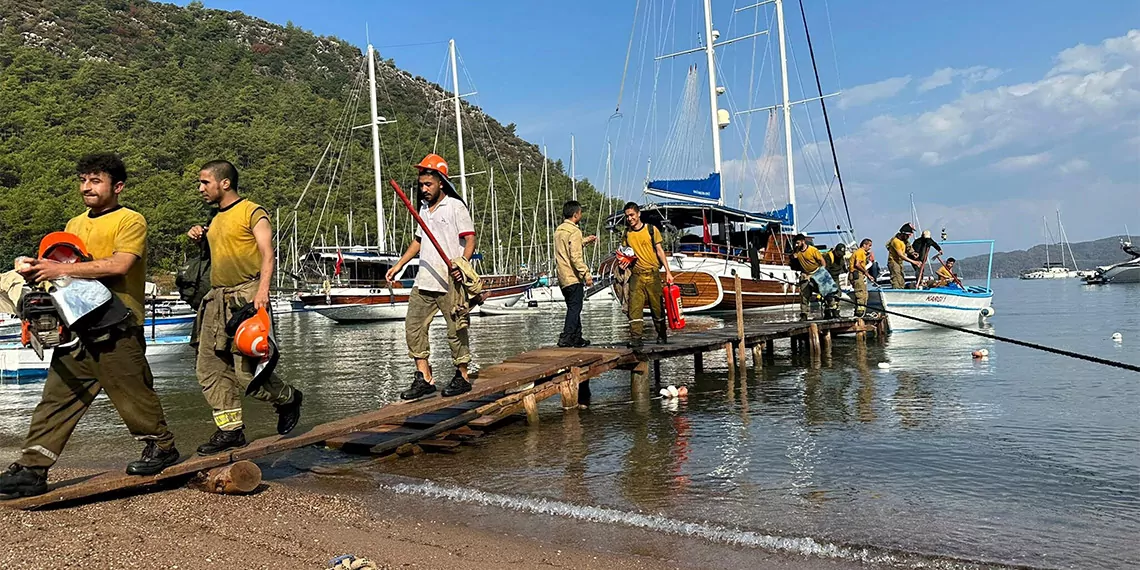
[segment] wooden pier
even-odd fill
[[[639,352],[620,346],[592,346],[584,348],[542,348],[513,356],[504,362],[481,369],[471,392],[447,399],[437,395],[409,402],[392,403],[377,410],[316,426],[304,432],[255,440],[245,447],[209,456],[192,456],[154,476],[133,476],[117,471],[55,483],[45,495],[0,501],[1,506],[19,509],[35,509],[108,494],[146,488],[167,481],[183,479],[240,461],[262,458],[275,453],[321,443],[347,452],[380,455],[430,448],[447,449],[459,445],[459,441],[480,435],[481,430],[518,413],[525,413],[529,423],[538,422],[537,402],[558,394],[565,408],[577,407],[579,383],[616,369],[630,370],[631,392],[634,398],[651,398],[650,377],[659,374],[659,360],[692,355],[696,373],[702,370],[704,353],[725,350],[730,369],[746,367],[748,352],[752,354],[753,366],[762,367],[765,356],[772,357],[774,340],[790,337],[793,351],[809,352],[814,367],[829,350],[833,334],[855,334],[861,341],[867,332],[884,333],[885,320],[840,319],[751,325],[746,332],[738,314],[737,327],[673,335],[666,345],[648,344]]]

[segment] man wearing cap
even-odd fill
[[[916,283],[921,283],[924,272],[925,266],[931,258],[928,257],[932,249],[938,252],[934,256],[935,260],[940,257],[943,252],[939,244],[932,239],[930,230],[923,230],[920,237],[915,240],[912,245],[917,260],[919,261],[920,265],[916,278]]]
[[[448,385],[440,392],[445,398],[471,391],[468,369],[471,358],[467,327],[458,325],[455,309],[463,300],[460,282],[464,274],[449,262],[460,257],[470,261],[476,249],[476,237],[469,211],[449,180],[447,163],[439,155],[429,154],[416,166],[419,171],[417,182],[421,201],[420,215],[427,229],[440,244],[447,258],[442,257],[421,228],[417,228],[416,236],[400,259],[385,275],[389,283],[409,261],[419,255],[419,268],[409,300],[405,324],[406,342],[416,367],[412,383],[400,396],[405,400],[412,400],[434,393],[436,389],[430,361],[429,326],[436,314],[441,311],[447,327],[447,338],[456,370]]]
[[[187,233],[192,240],[207,239],[211,259],[210,288],[198,309],[192,343],[197,343],[196,375],[206,400],[211,407],[216,430],[209,440],[197,448],[199,455],[208,455],[246,445],[242,404],[242,397],[246,395],[273,405],[278,416],[276,431],[283,436],[293,430],[299,421],[303,399],[302,392],[281,380],[270,370],[260,366],[262,359],[244,354],[233,338],[239,323],[229,324],[235,315],[270,306],[269,294],[275,258],[272,241],[272,228],[265,208],[238,195],[238,171],[229,161],[215,160],[203,165],[199,173],[199,193],[208,204],[218,208],[208,227],[194,226]]]
[[[887,244],[888,254],[888,267],[892,288],[901,289],[905,287],[905,277],[902,264],[904,261],[911,264],[917,270],[921,264],[907,255],[908,241],[915,231],[909,222],[903,225],[898,232]]]
[[[71,349],[60,347],[53,351],[51,365],[19,459],[0,475],[0,494],[30,496],[47,492],[47,471],[56,462],[76,426],[98,394],[104,390],[134,438],[146,442],[141,458],[127,465],[126,472],[133,475],[154,475],[178,461],[179,453],[174,446],[174,437],[168,428],[145,355],[143,303],[146,265],[146,220],[142,215],[119,204],[119,195],[125,187],[126,169],[120,158],[110,153],[84,156],[77,164],[80,190],[87,211],[69,220],[65,231],[74,235],[71,240],[58,240],[54,248],[45,243],[38,259],[21,263],[18,271],[27,279],[40,282],[66,277],[100,280],[131,313],[124,322],[90,339],[81,334],[79,343]],[[49,250],[68,246],[68,256],[79,256],[79,261],[64,264],[43,257],[56,257]]]
[[[810,305],[813,294],[818,293],[818,287],[811,277],[819,268],[827,266],[827,261],[819,250],[808,242],[807,237],[803,234],[797,234],[793,239],[793,256],[798,263],[801,273],[799,284],[801,296],[799,320],[808,320],[810,311]]]

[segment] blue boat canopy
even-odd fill
[[[721,197],[721,181],[719,173],[713,173],[704,179],[680,180],[662,180],[650,181],[647,185],[647,193],[659,196],[712,204],[719,204]]]

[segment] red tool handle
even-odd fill
[[[440,256],[447,264],[449,269],[453,268],[451,262],[443,248],[432,233],[428,228],[416,209],[394,179],[390,179],[389,183],[412,215],[414,219],[423,232],[433,244]]]

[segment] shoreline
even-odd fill
[[[7,531],[0,557],[0,568],[69,568],[81,560],[84,568],[154,567],[188,569],[214,569],[220,561],[231,568],[325,569],[330,559],[346,553],[368,558],[382,568],[473,570],[546,568],[644,570],[663,568],[723,570],[745,567],[758,569],[879,568],[883,566],[720,544],[705,540],[602,523],[571,520],[552,515],[519,513],[503,509],[393,493],[377,486],[369,474],[348,469],[331,476],[304,473],[264,483],[256,493],[246,496],[216,495],[181,487],[51,510],[26,512],[0,509],[0,522]],[[59,468],[53,472],[53,480],[90,473],[89,469]],[[264,464],[268,475],[281,467]]]

